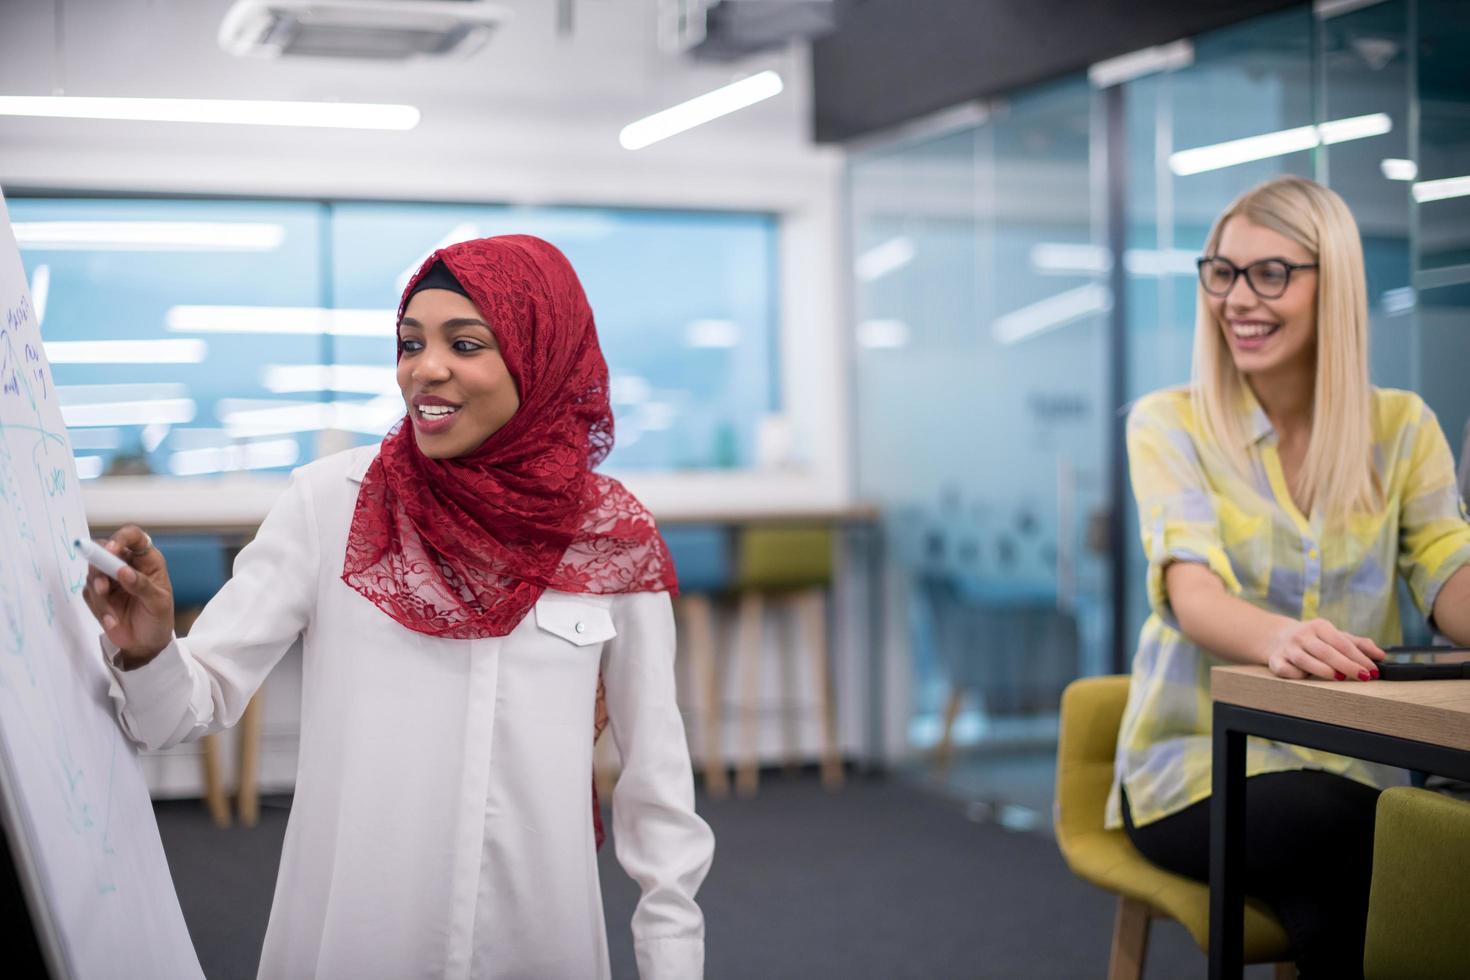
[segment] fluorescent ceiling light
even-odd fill
[[[181,383],[133,383],[129,384],[57,385],[56,389],[61,406],[84,405],[111,402],[171,400],[186,398],[188,394],[188,386]]]
[[[328,333],[339,336],[377,336],[392,337],[396,335],[396,310],[380,309],[333,309],[312,307],[210,306],[173,306],[166,313],[165,326],[170,332],[223,333],[305,334],[317,335]]]
[[[262,399],[222,398],[216,402],[215,413],[231,439],[330,429],[335,416],[333,407],[335,403],[316,401],[282,401]]]
[[[1312,5],[1315,15],[1320,19],[1329,19],[1381,3],[1383,0],[1314,0]]]
[[[1196,262],[1199,253],[1190,250],[1172,249],[1129,249],[1125,251],[1125,270],[1131,275],[1160,277],[1172,275],[1195,277],[1198,273]]]
[[[180,424],[189,422],[195,417],[196,405],[192,399],[183,398],[113,402],[102,402],[63,406],[61,410],[64,423],[69,427],[79,427],[166,424]]]
[[[31,278],[30,289],[36,321],[38,326],[43,324],[49,292],[50,274],[49,265],[39,264],[34,270]]]
[[[905,321],[894,319],[873,319],[860,322],[858,329],[858,342],[861,347],[868,349],[894,349],[906,347],[910,339],[910,329]]]
[[[913,240],[906,236],[897,236],[869,249],[857,258],[854,264],[855,275],[861,282],[871,282],[909,265],[917,254]]]
[[[74,460],[78,480],[90,480],[101,476],[104,466],[104,458],[99,456],[76,456]]]
[[[1419,182],[1412,185],[1411,192],[1416,202],[1421,204],[1451,198],[1470,195],[1470,175]]]
[[[52,364],[67,363],[109,364],[134,363],[158,364],[171,363],[202,363],[207,355],[207,345],[204,340],[122,340],[48,341],[44,343],[47,358]]]
[[[1184,176],[1309,149],[1321,144],[1315,125],[1287,130],[1175,152],[1169,157],[1170,168],[1176,175]]]
[[[777,95],[783,90],[782,80],[775,71],[766,70],[629,124],[620,132],[619,142],[625,149],[636,150]]]
[[[1102,275],[1110,272],[1112,264],[1109,250],[1102,246],[1079,243],[1039,243],[1030,250],[1030,262],[1034,271],[1045,274],[1072,275]],[[1197,274],[1196,262],[1197,252],[1179,249],[1156,249],[1136,248],[1125,251],[1125,268],[1129,275],[1159,277],[1171,275],[1182,276],[1193,276]]]
[[[1394,289],[1386,290],[1379,299],[1383,310],[1387,315],[1397,315],[1411,311],[1417,305],[1417,293],[1413,287],[1400,287]]]
[[[999,343],[1009,345],[1051,330],[1087,316],[1106,311],[1110,306],[1110,291],[1102,284],[1091,284],[1058,294],[996,318],[992,326],[992,334]]]
[[[1316,127],[1322,143],[1327,145],[1386,134],[1392,131],[1392,119],[1386,112],[1325,122]]]
[[[302,365],[268,365],[261,371],[262,385],[272,393],[290,393],[324,391],[372,394],[397,394],[396,368],[383,366],[306,364]]]
[[[1191,66],[1194,61],[1194,51],[1191,41],[1181,40],[1167,44],[1149,47],[1090,65],[1088,72],[1089,81],[1095,88],[1107,88],[1159,72],[1175,70]]]
[[[1068,274],[1104,274],[1110,271],[1112,263],[1108,249],[1102,246],[1082,243],[1044,243],[1033,245],[1030,251],[1030,263],[1034,271],[1045,273]]]
[[[290,101],[145,98],[110,98],[63,96],[0,96],[0,115],[158,122],[170,122],[393,130],[411,130],[420,122],[420,111],[412,105]]]
[[[692,348],[733,348],[738,346],[741,338],[741,330],[739,324],[729,320],[713,319],[702,319],[690,322],[685,328],[685,344]]]
[[[1392,130],[1392,119],[1384,112],[1274,132],[1171,153],[1169,161],[1172,172],[1181,177],[1331,144],[1385,134]]]
[[[381,436],[406,413],[401,396],[396,393],[361,402],[283,402],[253,399],[221,399],[216,406],[216,413],[232,438],[241,438],[335,429],[372,435]]]
[[[258,441],[228,446],[174,451],[168,461],[169,472],[177,476],[189,476],[231,471],[270,468],[294,465],[299,460],[300,448],[295,438]]]
[[[97,221],[39,221],[14,223],[13,227],[19,246],[25,250],[42,251],[268,251],[278,249],[284,240],[285,230],[281,224],[235,222]]]
[[[1403,181],[1413,181],[1417,176],[1417,165],[1414,160],[1386,158],[1380,161],[1380,168],[1383,176],[1388,180]]]

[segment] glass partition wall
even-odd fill
[[[1007,818],[1030,821],[1046,802],[1059,692],[1075,676],[1103,671],[1107,656],[1104,562],[1086,529],[1104,518],[1108,417],[1107,364],[1108,299],[1099,233],[1093,143],[1097,98],[1085,80],[1070,80],[996,105],[979,124],[855,158],[850,172],[857,300],[855,401],[860,493],[884,507],[912,663],[906,744],[932,754],[932,770],[977,796],[998,765],[1011,783],[1034,791],[1008,803]],[[1007,745],[1012,755],[950,759],[953,745]]]
[[[1435,410],[1463,465],[1470,405],[1470,108],[1470,23],[1453,0],[1305,5],[1192,39],[1185,54],[1106,93],[1081,76],[1009,96],[942,130],[909,134],[854,152],[850,164],[855,306],[854,365],[859,493],[885,506],[892,568],[907,687],[887,694],[903,704],[902,756],[912,768],[1009,824],[1028,827],[1048,820],[1058,697],[1072,677],[1127,669],[1146,605],[1133,500],[1110,493],[1107,473],[1124,460],[1117,421],[1133,398],[1189,379],[1196,299],[1194,263],[1214,218],[1236,195],[1273,175],[1295,173],[1321,180],[1343,194],[1361,226],[1368,277],[1374,384],[1417,390]],[[1423,619],[1404,602],[1408,636],[1424,637]],[[1123,549],[1125,574],[1110,575],[1112,548]],[[1121,370],[1109,372],[1109,358],[1121,348]]]

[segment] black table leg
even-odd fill
[[[1231,705],[1216,702],[1213,716],[1213,751],[1210,844],[1210,897],[1209,976],[1212,980],[1241,977],[1243,969],[1244,911],[1244,843],[1246,734],[1230,726]]]

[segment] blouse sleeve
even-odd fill
[[[703,976],[705,921],[694,897],[710,867],[715,843],[709,826],[695,813],[693,778],[683,722],[676,702],[674,666],[675,640],[672,606],[669,594],[648,592],[616,597],[612,607],[617,636],[605,646],[603,664],[610,729],[622,758],[622,769],[612,797],[613,833],[617,859],[642,892],[631,920],[640,980],[687,980]]]
[[[1137,504],[1142,542],[1148,560],[1147,593],[1151,608],[1170,626],[1179,629],[1169,605],[1164,572],[1173,562],[1193,562],[1205,565],[1219,577],[1231,594],[1240,595],[1242,588],[1226,552],[1204,471],[1188,429],[1169,403],[1155,396],[1141,400],[1128,415],[1127,446],[1131,480]]]
[[[1426,617],[1431,616],[1435,600],[1442,586],[1457,569],[1470,563],[1470,526],[1467,522],[1465,505],[1460,495],[1450,448],[1433,411],[1425,404],[1416,427],[1405,441],[1403,450],[1410,458],[1401,499],[1398,567],[1417,605]]]
[[[306,479],[293,475],[291,484],[266,517],[254,539],[237,556],[231,578],[198,616],[187,638],[177,638],[146,666],[124,671],[115,661],[118,649],[103,637],[102,646],[113,680],[109,691],[122,729],[133,740],[148,749],[165,748],[236,724],[263,680],[307,626],[315,603],[319,543]]]

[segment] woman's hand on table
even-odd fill
[[[1384,659],[1385,654],[1373,640],[1340,630],[1327,620],[1321,618],[1307,621],[1290,621],[1271,639],[1267,654],[1267,665],[1274,675],[1290,679],[1316,678],[1326,680],[1371,680],[1378,676],[1377,662]]]

